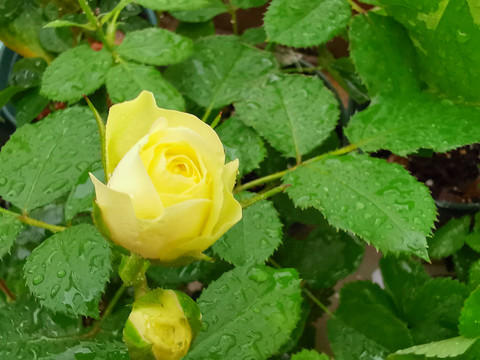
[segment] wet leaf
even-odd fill
[[[369,13],[368,17],[364,16],[355,17],[350,32],[352,56],[356,66],[373,99],[371,105],[365,110],[352,117],[346,130],[347,135],[350,141],[357,144],[365,151],[374,151],[386,149],[400,155],[410,154],[422,148],[431,149],[437,152],[444,152],[465,145],[480,141],[480,128],[476,125],[480,114],[480,108],[455,104],[446,99],[442,100],[428,93],[421,92],[413,45],[400,25],[389,18]],[[398,46],[402,47],[402,52],[398,52]]]
[[[193,55],[182,64],[174,65],[168,68],[165,75],[181,92],[202,106],[216,108],[229,104],[242,98],[242,94],[247,88],[250,92],[252,86],[261,78],[276,67],[276,63],[272,55],[243,44],[236,38],[232,36],[215,36],[201,39],[195,42]]]
[[[440,340],[458,335],[457,327],[461,309],[469,293],[468,289],[466,285],[450,278],[436,278],[427,282],[417,290],[411,300],[406,306],[405,312],[410,326],[415,345]]]
[[[239,175],[242,176],[259,167],[266,155],[266,151],[262,139],[256,134],[254,130],[244,124],[239,118],[235,116],[228,119],[216,129],[225,149],[227,162],[239,158]]]
[[[312,288],[317,289],[327,288],[335,285],[337,281],[345,277],[356,270],[362,261],[364,250],[363,245],[346,233],[342,231],[338,231],[332,227],[323,219],[323,225],[319,225],[304,238],[299,239],[289,238],[285,240],[275,257],[283,267],[293,267],[297,269],[302,279],[306,281]]]
[[[480,288],[478,288],[472,292],[466,300],[463,308],[461,312],[459,327],[459,331],[460,335],[470,338],[476,338],[480,337],[480,323],[478,319],[478,315],[480,312]]]
[[[121,45],[115,50],[123,57],[140,62],[159,66],[178,63],[181,62],[190,56],[193,50],[193,43],[190,39],[164,29],[153,28],[140,30],[127,33]]]
[[[29,123],[37,117],[48,104],[50,101],[39,93],[39,88],[36,88],[27,90],[22,96],[19,100],[14,102],[16,113],[15,117],[17,128]]]
[[[23,223],[18,220],[17,216],[4,212],[0,212],[0,259],[9,252],[14,243],[16,238],[25,227]]]
[[[109,245],[92,225],[79,225],[53,235],[36,248],[28,258],[25,267],[25,277],[27,285],[42,305],[55,312],[60,312],[70,315],[83,315],[98,318],[99,314],[98,304],[111,273],[110,252]]]
[[[173,1],[169,0],[136,0],[136,2],[142,6],[153,10],[162,11],[170,11],[189,10],[193,10],[205,7],[209,5],[210,0],[177,0]]]
[[[17,86],[25,88],[30,88],[39,86],[41,83],[42,76],[47,66],[47,64],[45,60],[41,58],[22,58],[17,61],[13,67],[12,71],[9,76],[8,81],[10,86]]]
[[[110,360],[129,360],[128,354],[125,345],[120,341],[112,339],[113,336],[104,336],[100,339],[81,339],[81,335],[85,334],[88,330],[83,327],[81,318],[71,318],[58,314],[52,314],[32,300],[22,298],[17,301],[2,308],[0,315],[0,341],[2,345],[0,349],[0,357],[4,359],[31,360],[33,355],[36,359],[47,360],[74,360],[78,359],[93,360],[97,359]]]
[[[478,4],[475,0],[461,1],[435,1],[423,0],[406,2],[402,0],[375,0],[376,5],[383,6],[387,13],[404,26],[413,42],[422,76],[432,91],[447,97],[451,99],[479,104],[480,98],[480,45],[476,40],[480,35],[480,15]],[[400,53],[397,49],[397,54],[404,53],[403,47]]]
[[[203,22],[213,19],[216,16],[220,14],[228,11],[227,5],[221,0],[207,0],[208,5],[200,9],[188,11],[175,11],[171,13],[174,17],[181,21],[194,23]]]
[[[434,259],[440,259],[451,255],[460,249],[464,244],[469,234],[470,220],[470,216],[465,216],[458,219],[452,219],[449,221],[434,233],[433,237],[428,240],[429,249],[428,250],[430,257]]]
[[[72,220],[75,215],[84,212],[92,212],[93,206],[93,201],[95,197],[95,189],[90,179],[89,174],[90,172],[98,179],[104,183],[104,172],[103,168],[99,168],[97,163],[94,170],[88,169],[78,179],[74,187],[70,193],[65,204],[65,219],[68,221]]]
[[[185,110],[185,103],[183,98],[176,88],[163,78],[160,72],[152,66],[142,65],[132,63],[124,62],[115,66],[109,71],[107,79],[107,89],[111,98],[114,103],[119,103],[124,101],[131,100],[138,96],[142,90],[147,90],[153,93],[159,107],[176,110]]]
[[[286,156],[299,158],[321,144],[330,134],[335,127],[339,116],[338,104],[333,94],[325,88],[320,78],[300,75],[282,75],[260,87],[253,88],[245,95],[243,100],[236,103],[235,107],[238,117],[247,125],[252,127],[261,135],[276,149]]]
[[[190,351],[183,359],[188,360],[204,359],[219,360],[223,359],[238,360],[250,359],[255,360],[262,360],[270,357],[286,342],[300,317],[300,308],[301,298],[300,281],[295,271],[290,269],[275,270],[264,266],[258,266],[253,268],[243,267],[237,268],[224,274],[204,291],[198,300],[199,307],[203,316],[204,327],[194,342]]]
[[[350,6],[346,0],[297,0],[293,2],[288,0],[272,0],[264,19],[268,40],[274,42],[289,46],[298,47],[306,47],[318,45],[326,42],[338,34],[346,27],[351,15]]]
[[[88,45],[84,44],[67,51],[58,56],[46,70],[43,76],[41,91],[43,95],[53,100],[73,102],[81,99],[83,95],[89,95],[99,88],[105,82],[108,72],[112,65],[112,58],[110,53],[106,50],[96,51],[92,50]]]
[[[222,258],[236,266],[263,264],[269,258],[278,247],[282,240],[282,224],[278,218],[278,214],[272,203],[266,199],[243,210],[243,215],[241,220],[213,245],[213,251]]]
[[[406,324],[397,317],[392,299],[377,285],[366,281],[347,283],[340,291],[340,304],[334,318],[328,320],[328,335],[336,360],[350,360],[364,358],[368,359],[385,358],[389,353],[412,345],[411,337]]]
[[[6,200],[12,203],[24,211],[28,211],[50,203],[68,192],[83,171],[92,163],[99,161],[100,153],[100,147],[97,132],[97,127],[94,117],[88,108],[78,107],[74,107],[56,112],[36,124],[28,124],[23,126],[15,132],[0,152],[0,195]]]
[[[362,155],[348,155],[340,157],[326,157],[318,161],[300,167],[284,176],[283,181],[291,186],[286,191],[298,207],[305,208],[313,206],[322,212],[331,225],[340,229],[353,232],[385,253],[402,254],[413,254],[428,260],[426,236],[430,234],[436,215],[436,208],[427,188],[413,177],[399,165]]]
[[[467,358],[462,357],[460,358],[457,357],[468,352],[477,341],[477,339],[470,339],[462,337],[453,338],[416,346],[398,351],[387,358],[389,360],[409,360],[416,359],[420,360],[427,359],[446,359],[444,358],[453,359],[474,359],[469,357]],[[421,357],[414,357],[404,356],[409,354],[414,355],[421,355]]]
[[[319,354],[317,351],[313,350],[307,350],[305,349],[300,352],[296,354],[292,355],[291,360],[329,360],[328,356],[324,354]]]

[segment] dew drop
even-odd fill
[[[36,275],[33,279],[33,281],[32,281],[34,285],[38,285],[43,282],[44,278],[44,276],[40,274]]]
[[[57,272],[57,277],[59,278],[61,278],[65,277],[66,273],[66,270],[62,269]]]

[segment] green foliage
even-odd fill
[[[434,203],[426,187],[415,180],[401,166],[363,155],[349,155],[341,157],[330,156],[313,163],[300,167],[284,176],[283,181],[291,186],[286,190],[297,206],[304,208],[312,206],[321,211],[332,225],[338,228],[353,232],[385,253],[401,254],[413,254],[428,260],[426,237],[430,233],[436,214]]]
[[[151,66],[136,64],[135,63],[123,62],[110,69],[107,79],[107,89],[112,101],[116,103],[134,99],[143,90],[147,90],[153,92],[159,107],[177,110],[185,110],[185,104],[184,100],[180,93],[170,83],[164,79],[159,71]]]
[[[360,359],[362,356],[368,359],[374,359],[375,357],[384,358],[390,353],[412,345],[412,340],[406,324],[397,317],[392,299],[377,285],[369,282],[353,282],[345,285],[340,291],[340,306],[335,313],[335,317],[330,319],[328,323],[328,335],[336,360]]]
[[[137,3],[147,8],[159,11],[170,11],[189,10],[193,10],[205,7],[209,5],[210,0],[176,0],[172,2],[171,0],[136,0]]]
[[[87,169],[78,179],[70,193],[65,204],[65,219],[68,221],[72,220],[74,216],[80,213],[91,213],[93,209],[93,201],[95,197],[95,190],[93,184],[90,180],[89,173],[91,172],[95,177],[101,181],[104,181],[104,170],[98,165],[94,166],[95,170]]]
[[[9,252],[14,243],[15,239],[24,228],[24,226],[16,216],[10,213],[0,211],[0,259]]]
[[[304,238],[299,239],[289,238],[284,241],[283,245],[275,257],[282,266],[287,267],[293,267],[297,269],[301,277],[313,288],[327,288],[333,286],[339,280],[345,277],[356,270],[362,261],[364,250],[362,244],[343,231],[337,231],[324,220],[323,220]]]
[[[39,88],[35,88],[27,90],[17,102],[15,102],[16,114],[16,123],[18,128],[26,124],[31,122],[35,117],[39,115],[42,111],[48,104],[50,101],[39,93]]]
[[[41,83],[42,75],[46,68],[47,64],[45,60],[41,58],[23,58],[16,62],[9,76],[8,82],[10,86],[17,86],[25,88],[38,87]]]
[[[194,54],[182,64],[174,65],[168,68],[165,74],[167,79],[171,81],[184,94],[202,106],[214,108],[220,107],[241,99],[244,91],[251,88],[260,78],[276,67],[276,63],[272,55],[250,47],[240,42],[237,38],[230,36],[217,36],[198,40],[194,45]]]
[[[234,104],[239,118],[269,141],[272,146],[286,156],[299,158],[321,144],[329,135],[336,125],[339,114],[337,102],[332,93],[325,88],[321,80],[316,77],[307,77],[299,75],[282,75],[273,79],[262,86],[250,90],[243,100]]]
[[[204,291],[198,301],[199,306],[203,317],[204,327],[193,344],[191,350],[184,359],[188,360],[212,358],[227,358],[232,360],[249,359],[265,359],[274,354],[288,339],[300,316],[300,309],[301,297],[298,277],[295,271],[290,269],[275,270],[264,266],[252,267],[243,267],[237,268],[224,274]]]
[[[154,28],[147,29],[131,32],[126,35],[121,45],[116,50],[120,55],[132,60],[145,63],[159,66],[181,62],[190,56],[193,50],[193,42],[189,39],[164,29]]]
[[[467,237],[468,237],[470,224],[470,216],[465,216],[458,219],[451,219],[450,221],[435,232],[431,239],[428,240],[429,249],[428,250],[430,258],[437,259],[449,256],[459,250],[464,244]]]
[[[410,302],[405,306],[406,316],[409,322],[413,339],[415,344],[420,344],[439,340],[459,335],[457,328],[461,308],[469,293],[468,289],[466,285],[450,278],[439,278],[430,280],[420,287],[414,294]]]
[[[447,151],[460,146],[476,142],[480,139],[480,133],[476,124],[480,112],[479,108],[457,105],[447,100],[442,100],[420,90],[420,80],[416,77],[417,73],[413,46],[404,30],[391,19],[373,14],[355,17],[350,33],[352,44],[352,56],[356,66],[373,99],[369,108],[353,117],[346,130],[347,135],[351,142],[356,143],[365,151],[375,151],[381,149],[387,149],[399,155],[411,154],[423,147],[439,152]],[[397,44],[401,44],[402,54],[397,49]]]
[[[457,337],[422,345],[418,345],[410,348],[397,351],[395,354],[388,356],[387,360],[399,360],[422,359],[443,359],[447,358],[462,359],[469,359],[471,358],[457,357],[465,354],[476,343],[477,339],[470,339],[462,337]],[[421,355],[421,357],[414,357],[404,356],[409,354],[416,355]]]
[[[27,285],[42,305],[53,311],[73,315],[86,315],[95,318],[99,317],[98,303],[110,276],[111,267],[109,246],[92,225],[80,225],[68,229],[52,236],[35,249],[28,258],[25,267],[25,277]]]
[[[461,312],[459,327],[459,331],[461,335],[470,338],[476,338],[480,337],[480,324],[478,318],[480,311],[480,288],[478,288],[472,292],[466,300],[463,308]]]
[[[216,129],[225,149],[227,162],[239,158],[239,175],[242,176],[259,167],[266,155],[266,151],[262,139],[258,136],[254,130],[247,126],[237,117],[231,117]]]
[[[93,116],[87,108],[79,107],[74,107],[64,110],[60,110],[52,114],[38,123],[24,126],[16,131],[0,153],[0,195],[23,210],[28,211],[50,203],[69,191],[79,176],[90,164],[99,160],[100,153],[96,124]]]
[[[317,352],[313,350],[302,350],[302,351],[298,353],[293,355],[290,360],[329,360],[328,356],[324,354],[320,354]]]
[[[402,24],[406,29],[415,46],[418,63],[422,71],[422,76],[432,91],[454,100],[478,103],[480,99],[478,93],[480,89],[479,85],[480,75],[479,64],[480,46],[473,40],[480,36],[480,15],[476,1],[466,1],[460,2],[442,1],[434,2],[426,0],[405,3],[402,1],[382,0],[377,2],[379,6],[383,6],[389,15]]]
[[[318,45],[326,42],[331,39],[346,27],[351,15],[350,6],[346,0],[296,0],[294,3],[288,0],[273,0],[270,5],[264,19],[268,40],[285,45],[296,47],[306,47]]]
[[[204,21],[206,22],[194,23],[182,22],[178,25],[176,29],[176,33],[185,36],[194,40],[204,37],[210,36],[215,34],[215,26],[213,21]]]
[[[43,76],[41,91],[42,94],[52,100],[73,102],[81,99],[83,95],[89,95],[99,88],[105,82],[108,72],[112,65],[112,60],[111,56],[106,50],[96,51],[92,50],[88,45],[81,45],[70,50],[66,51],[56,58],[46,70]]]
[[[79,355],[86,359],[125,360],[129,359],[125,345],[117,340],[99,340],[82,337],[86,332],[80,318],[74,319],[61,315],[49,313],[46,309],[40,308],[35,302],[22,298],[14,303],[1,308],[0,315],[0,356],[5,359],[30,360],[34,355],[37,359],[48,360],[61,359],[70,360],[79,359]]]
[[[386,291],[389,293],[399,309],[404,313],[406,308],[410,303],[417,290],[431,279],[420,262],[409,258],[401,258],[397,259],[392,256],[382,257],[380,261],[380,267]]]
[[[175,11],[171,14],[176,18],[181,21],[194,23],[203,22],[210,20],[216,16],[220,14],[228,11],[228,6],[221,0],[206,0],[208,4],[207,6],[200,9],[189,11]]]
[[[264,200],[244,209],[242,219],[220,239],[214,244],[213,251],[222,258],[236,266],[263,264],[273,253],[278,247],[282,239],[282,224],[278,218],[278,214],[271,201]],[[268,227],[264,226],[268,223]]]

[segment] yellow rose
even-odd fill
[[[182,293],[170,290],[157,289],[148,293],[135,302],[124,329],[124,340],[132,357],[136,359],[179,360],[188,352],[191,342],[201,327],[201,315],[195,302],[186,295]]]
[[[96,201],[105,224],[113,241],[123,247],[146,258],[159,260],[166,263],[185,257],[197,258],[242,217],[241,205],[233,198],[232,192],[238,168],[238,159],[226,164],[223,145],[213,129],[195,116],[185,113],[157,108],[152,92],[143,91],[136,99],[112,106],[110,110],[106,127],[106,157],[107,173],[111,174],[107,186],[91,175],[96,190]]]

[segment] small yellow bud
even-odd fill
[[[157,289],[148,293],[134,303],[132,311],[129,317],[124,330],[124,340],[128,347],[132,357],[136,359],[178,360],[185,356],[194,337],[201,327],[201,315],[195,302],[183,293],[170,290]]]

